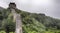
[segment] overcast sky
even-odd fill
[[[17,4],[17,8],[22,10],[25,11],[33,13],[43,13],[47,15],[48,16],[54,17],[55,18],[59,18],[60,20],[60,0],[0,0],[0,6],[6,8],[7,8],[9,3],[11,2],[15,2]]]

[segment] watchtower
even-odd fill
[[[13,9],[11,8],[15,9],[16,8],[16,4],[14,2],[10,2],[9,7],[9,8]]]

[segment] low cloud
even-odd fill
[[[37,13],[44,13],[48,16],[55,17],[55,18],[59,18],[60,20],[60,14],[59,16],[60,12],[60,5],[59,7],[60,3],[54,2],[56,0],[47,0],[45,1],[41,0],[43,1],[39,0],[0,0],[0,6],[1,6],[5,8],[7,8],[9,3],[11,2],[15,2],[17,4],[17,8],[28,12]]]

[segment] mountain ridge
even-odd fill
[[[23,33],[55,33],[56,31],[56,33],[60,32],[60,20],[58,19],[53,18],[49,16],[44,15],[46,14],[40,14],[42,13],[39,14],[26,12],[21,10],[16,9],[16,13],[19,13],[21,16],[23,25],[22,23],[23,28],[22,26],[23,30]],[[5,30],[5,32],[7,28],[5,27],[9,27],[9,31],[12,32],[10,31],[15,31],[15,22],[14,24],[12,14],[10,10],[11,9],[2,9],[4,10],[0,11],[0,16],[2,16],[0,19],[1,20],[0,23],[1,26],[0,27],[3,27],[1,28],[0,29],[1,30]]]

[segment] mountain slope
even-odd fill
[[[60,31],[60,20],[47,16],[44,14],[39,14],[33,13],[25,12],[21,10],[17,10],[16,8],[16,12],[20,14],[21,15],[23,26],[22,24],[23,28],[23,33],[59,33]],[[11,12],[10,9],[4,9],[1,13],[0,11],[1,15],[0,14],[1,19],[0,17],[1,23],[1,27],[3,28],[0,28],[0,30],[6,30],[7,28],[5,27],[9,27],[9,31],[15,31],[15,22],[13,22],[13,17]],[[2,17],[1,18],[1,16],[2,16]],[[12,29],[12,27],[13,27],[13,28]]]
[[[0,11],[1,11],[5,8],[2,7],[0,7]]]

